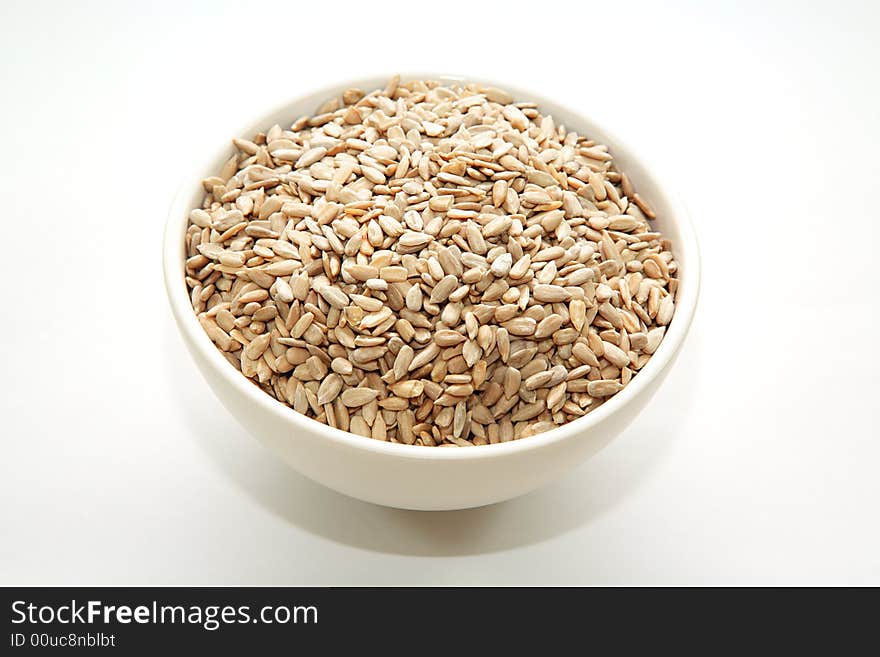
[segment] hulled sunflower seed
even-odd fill
[[[343,386],[343,380],[337,373],[331,373],[326,376],[319,387],[317,393],[318,404],[322,406],[331,402],[338,396]]]
[[[613,395],[623,388],[623,386],[618,380],[597,380],[595,381],[590,381],[587,386],[587,391],[590,396],[595,397],[605,397]]]
[[[657,350],[675,313],[678,265],[661,233],[652,231],[653,211],[617,166],[609,149],[565,128],[530,103],[516,103],[505,91],[474,84],[395,79],[370,94],[353,88],[323,104],[318,114],[234,143],[239,152],[202,183],[207,195],[190,213],[185,248],[186,283],[200,324],[227,359],[263,390],[312,418],[361,436],[406,444],[466,446],[500,443],[533,435],[584,416],[625,387]]]
[[[378,395],[378,391],[368,388],[362,388],[350,388],[343,391],[341,397],[343,404],[347,407],[358,407],[363,406],[376,399]]]

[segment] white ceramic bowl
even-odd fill
[[[292,467],[313,480],[352,497],[387,506],[425,510],[461,509],[499,502],[527,493],[561,476],[602,448],[634,419],[660,385],[680,349],[696,309],[700,278],[700,261],[694,231],[685,210],[666,185],[638,154],[592,121],[537,94],[486,80],[473,80],[508,90],[517,100],[538,102],[542,113],[549,113],[568,127],[608,145],[616,162],[657,212],[656,227],[671,240],[679,268],[680,284],[674,317],[657,352],[626,388],[588,415],[556,429],[515,442],[469,448],[432,448],[381,442],[335,429],[299,414],[260,390],[225,360],[202,329],[192,309],[184,281],[184,238],[189,210],[200,205],[204,193],[199,180],[216,173],[233,151],[228,137],[252,135],[277,123],[283,125],[302,115],[312,113],[323,101],[353,86],[368,90],[384,87],[388,76],[345,82],[302,96],[256,118],[249,126],[225,136],[215,153],[182,188],[171,208],[164,239],[164,275],[170,303],[184,341],[210,387],[237,420]],[[404,77],[455,80],[463,77],[417,74]]]

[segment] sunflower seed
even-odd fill
[[[318,404],[322,406],[331,402],[338,396],[343,386],[343,380],[337,373],[331,373],[325,377],[317,391]]]
[[[566,301],[571,297],[570,293],[561,286],[545,284],[537,284],[533,291],[534,298],[542,303],[547,302],[559,302]]]
[[[532,103],[515,103],[507,92],[474,84],[400,80],[396,75],[384,88],[368,93],[353,88],[323,104],[317,114],[233,143],[238,151],[204,182],[205,198],[189,215],[184,264],[192,304],[202,327],[227,360],[268,393],[320,422],[369,438],[407,444],[461,446],[495,444],[534,435],[585,415],[625,387],[656,351],[675,315],[678,265],[665,239],[649,225],[655,214],[617,165],[607,147],[564,128]]]
[[[555,332],[560,329],[563,323],[563,318],[557,314],[553,314],[547,316],[538,324],[534,334],[537,339],[545,338],[552,335]]]
[[[341,395],[342,402],[347,407],[360,407],[376,399],[378,395],[378,391],[368,388],[350,388],[343,391]]]
[[[429,298],[431,303],[439,303],[447,300],[450,294],[458,285],[458,280],[456,276],[450,274],[443,277],[437,284],[432,291]]]
[[[596,381],[590,381],[587,387],[588,394],[593,397],[605,397],[613,395],[620,391],[624,387],[618,380],[598,380]]]
[[[395,395],[404,398],[412,398],[420,396],[424,389],[424,383],[419,380],[406,380],[391,385],[390,388]]]

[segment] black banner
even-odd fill
[[[188,649],[249,653],[269,648],[295,652],[307,647],[320,654],[335,654],[360,642],[366,654],[393,648],[445,647],[462,650],[465,638],[471,655],[474,639],[489,647],[514,644],[557,646],[548,654],[582,652],[597,641],[617,649],[644,647],[647,640],[666,647],[704,646],[722,641],[727,647],[755,647],[750,637],[761,635],[761,645],[791,646],[792,640],[807,639],[815,648],[831,635],[830,648],[841,643],[829,633],[833,614],[847,609],[847,639],[873,627],[875,605],[853,604],[858,598],[843,590],[826,590],[819,596],[799,590],[697,589],[537,589],[385,588],[381,589],[317,588],[7,588],[1,589],[5,633],[0,642],[2,655],[56,649],[141,654]]]
[[[58,648],[117,651],[121,654],[188,648],[203,650],[218,649],[248,651],[263,648],[316,647],[324,654],[350,645],[354,636],[369,642],[364,648],[392,647],[413,639],[434,646],[447,641],[463,628],[487,628],[487,623],[512,636],[539,628],[552,632],[583,621],[584,613],[598,619],[600,609],[582,605],[571,609],[560,603],[568,596],[564,590],[417,589],[275,588],[158,588],[2,588],[5,628],[3,654]]]

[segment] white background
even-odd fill
[[[0,466],[0,584],[665,584],[880,583],[877,254],[880,159],[880,12],[873,2],[588,3],[372,2],[82,3],[3,2],[0,12],[0,223],[2,415]],[[512,81],[588,114],[668,167],[695,219],[704,259],[703,293],[697,317],[679,362],[646,411],[606,450],[559,483],[513,502],[465,512],[417,513],[374,507],[323,489],[282,466],[232,419],[204,385],[178,336],[167,306],[160,271],[160,234],[175,187],[210,152],[264,108],[336,80],[406,69],[451,72]]]

